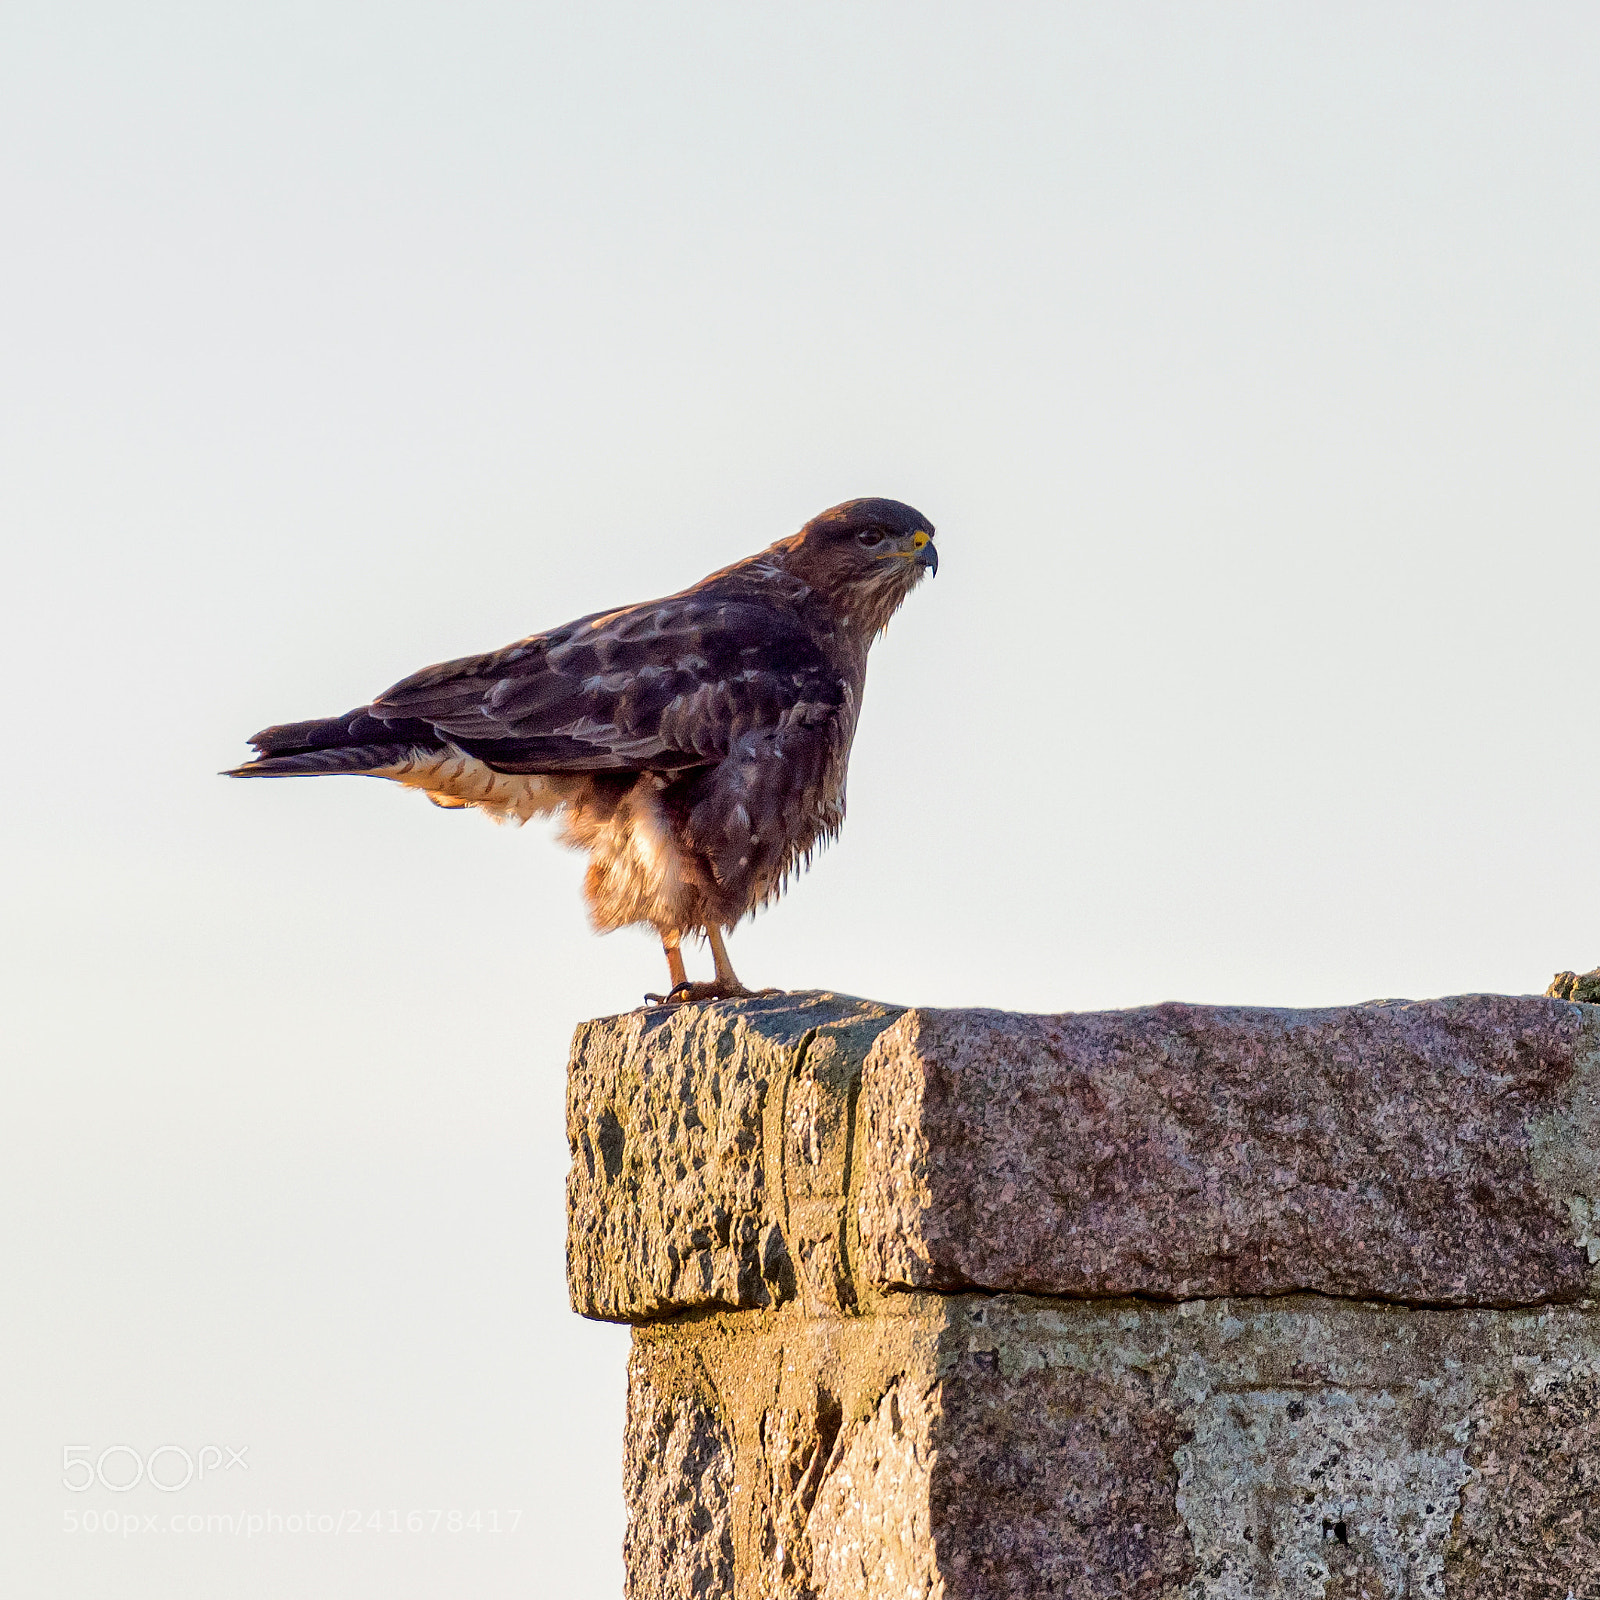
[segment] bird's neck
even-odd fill
[[[874,584],[829,584],[830,573],[812,570],[793,541],[782,541],[743,564],[771,591],[783,592],[791,605],[812,618],[814,630],[831,632],[850,642],[852,655],[858,655],[863,667],[867,650],[885,627],[910,590],[886,567],[883,580]]]

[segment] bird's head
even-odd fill
[[[914,586],[929,572],[937,573],[938,559],[932,523],[912,507],[891,499],[866,498],[849,501],[821,513],[784,543],[789,567],[821,594],[838,614],[850,616],[868,640],[881,630]]]

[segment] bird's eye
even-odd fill
[[[875,529],[867,529],[857,534],[857,542],[864,547],[871,547],[880,543],[884,536],[881,530]]]

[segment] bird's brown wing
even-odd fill
[[[638,771],[680,772],[721,762],[748,735],[789,727],[796,729],[827,724],[849,698],[849,688],[793,614],[750,597],[733,599],[700,592],[598,614],[494,652],[425,668],[386,691],[369,708],[375,717],[423,722],[491,767],[507,773]]]

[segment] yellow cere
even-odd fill
[[[910,551],[900,550],[881,551],[874,559],[889,559],[893,558],[910,559],[930,542],[930,536],[927,532],[919,530],[912,535],[913,547]]]

